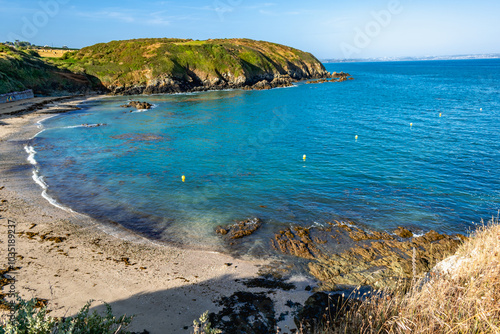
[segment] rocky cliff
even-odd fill
[[[237,88],[256,89],[264,89],[287,86],[298,80],[330,78],[331,74],[327,72],[322,64],[312,54],[289,47],[273,43],[246,39],[218,39],[202,41],[162,38],[164,39],[143,39],[115,41],[93,45],[65,55],[57,64],[74,72],[98,78],[104,86],[113,94],[169,93]]]

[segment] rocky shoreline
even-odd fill
[[[270,249],[274,250],[274,256],[283,256],[289,261],[301,262],[305,263],[306,272],[317,280],[318,284],[314,291],[334,291],[362,286],[379,289],[392,288],[398,283],[420,277],[431,270],[436,264],[454,252],[468,238],[459,234],[449,235],[441,234],[431,230],[421,235],[417,235],[402,226],[389,233],[358,228],[353,222],[334,221],[328,223],[328,227],[305,227],[297,225],[276,232],[269,242]],[[215,231],[225,243],[229,251],[244,248],[244,239],[253,234],[265,223],[258,218],[252,218],[224,227],[219,226]],[[274,277],[280,279],[291,275],[290,268],[284,270],[283,266],[275,265],[260,271],[261,275]]]
[[[197,92],[232,89],[257,90],[262,90],[293,86],[293,83],[305,80],[339,80],[343,75],[339,77],[337,73],[330,73],[325,70],[319,70],[305,66],[302,68],[298,68],[280,73],[268,73],[256,75],[243,75],[236,77],[230,74],[225,74],[218,77],[208,77],[198,76],[192,71],[187,78],[181,78],[167,75],[163,75],[153,79],[144,84],[139,84],[127,86],[105,85],[110,94],[117,95],[163,94]]]

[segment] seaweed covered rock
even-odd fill
[[[226,227],[222,227],[220,226],[215,229],[217,234],[225,236],[230,239],[239,239],[250,235],[259,229],[263,222],[258,218],[254,218],[252,219],[248,219]]]
[[[412,232],[403,228],[399,228],[392,234],[384,232],[362,230],[354,225],[336,222],[330,223],[330,227],[303,228],[298,226],[281,231],[275,235],[271,242],[272,247],[283,254],[295,256],[309,260],[308,266],[309,272],[321,282],[320,290],[331,291],[343,285],[368,285],[379,288],[386,287],[395,287],[399,281],[412,279],[414,274],[420,276],[432,269],[435,264],[454,252],[466,237],[459,235],[446,235],[431,231],[421,236],[411,238]]]

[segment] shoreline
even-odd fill
[[[115,314],[136,315],[129,329],[135,331],[147,330],[151,333],[185,333],[192,328],[192,321],[196,319],[205,311],[216,312],[222,308],[214,303],[223,296],[228,296],[238,291],[263,292],[267,289],[246,287],[241,281],[257,277],[259,268],[268,265],[271,260],[239,259],[227,254],[182,248],[166,244],[158,244],[124,229],[112,228],[83,214],[61,210],[42,198],[40,186],[32,179],[32,167],[23,146],[38,131],[37,122],[47,118],[47,113],[64,111],[59,107],[47,105],[42,109],[0,116],[0,151],[3,157],[0,163],[0,216],[4,223],[7,219],[16,223],[16,265],[19,269],[10,274],[16,278],[16,287],[21,297],[28,299],[34,297],[48,300],[48,308],[52,310],[51,316],[71,316],[92,299],[100,302],[92,304],[98,309],[103,309],[102,302],[110,303]],[[277,311],[286,309],[285,304],[289,299],[302,304],[311,294],[303,289],[312,282],[304,277],[294,277],[297,290],[287,291],[278,291],[272,297]],[[1,240],[4,245],[1,249],[0,256],[7,262],[7,224],[2,223]],[[91,100],[85,97],[59,103],[72,107]],[[293,324],[293,319],[288,319],[281,327]]]

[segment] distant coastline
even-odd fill
[[[365,58],[343,59],[319,59],[323,63],[341,63],[364,62],[387,62],[420,61],[447,60],[468,60],[491,59],[500,59],[500,53],[492,53],[490,54],[479,54],[457,55],[432,56],[416,57],[385,57]]]

